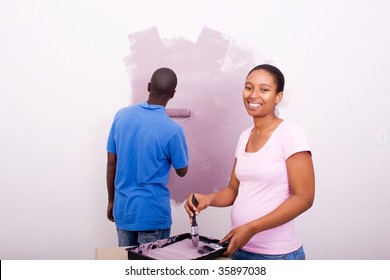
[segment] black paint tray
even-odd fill
[[[206,250],[200,250],[200,253],[197,247],[193,247],[190,233],[186,233],[153,242],[130,247],[126,248],[129,260],[209,260],[221,256],[226,251],[226,247],[218,246],[219,240],[205,237],[203,236],[199,236],[199,247],[205,246],[209,249],[211,247],[217,247],[216,249]],[[209,244],[214,246],[207,247],[208,243]]]

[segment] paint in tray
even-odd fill
[[[141,259],[168,260],[190,260],[213,259],[221,255],[225,252],[226,248],[218,245],[219,240],[200,236],[199,239],[199,247],[194,247],[191,238],[191,233],[179,235],[149,243],[144,244],[137,246],[132,246],[125,249],[128,251],[128,259],[134,259],[132,260]],[[210,245],[208,248],[216,248],[213,250],[205,250],[201,248]]]

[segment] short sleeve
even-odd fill
[[[310,147],[303,129],[299,126],[295,124],[291,123],[290,124],[289,126],[286,130],[283,141],[283,151],[284,157],[286,160],[292,155],[299,152],[307,151],[311,152]]]
[[[111,127],[108,138],[107,143],[107,148],[106,146],[107,152],[109,152],[115,154],[116,154],[116,149],[115,132],[115,124],[116,116]]]
[[[188,156],[188,150],[186,140],[184,133],[183,128],[180,128],[176,134],[171,138],[168,144],[169,145],[170,157],[172,166],[176,169],[180,169],[185,167],[188,166],[189,157]]]

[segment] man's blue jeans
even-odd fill
[[[153,242],[160,239],[164,239],[170,237],[170,233],[171,229],[169,228],[167,229],[154,230],[140,231],[129,231],[125,230],[117,229],[118,241],[120,247],[138,245]]]

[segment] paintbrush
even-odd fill
[[[225,249],[227,248],[229,244],[229,240],[222,243],[211,243],[205,244],[205,245],[198,248],[198,252],[202,254],[207,254],[213,252],[217,250]]]
[[[193,214],[191,228],[191,235],[192,243],[194,247],[198,247],[199,245],[199,228],[196,219],[196,215],[194,210],[192,210]],[[192,198],[192,202],[195,207],[199,206],[198,205],[198,203],[193,193]]]

